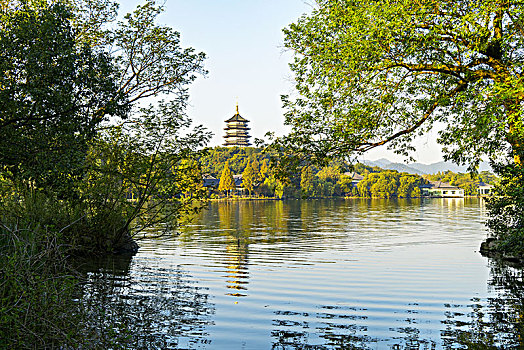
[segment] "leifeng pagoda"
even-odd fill
[[[226,133],[224,136],[225,141],[223,146],[239,146],[244,147],[252,145],[249,141],[250,136],[247,131],[251,129],[247,125],[249,121],[244,118],[240,116],[237,103],[236,110],[236,114],[229,119],[224,122],[228,123],[224,129]]]

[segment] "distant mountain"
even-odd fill
[[[413,163],[408,165],[410,166],[424,172],[428,174],[434,174],[438,172],[444,172],[449,170],[456,173],[460,172],[464,173],[468,172],[468,166],[460,166],[450,162],[446,162],[442,161],[443,162],[439,162],[431,164]],[[482,162],[479,166],[479,171],[492,171],[491,166],[486,162]]]
[[[382,168],[384,168],[389,165],[394,163],[384,158],[379,159],[374,161],[368,161],[374,164],[372,165],[369,166],[378,166]],[[399,164],[401,163],[396,163]],[[367,163],[366,165],[368,165]]]
[[[379,167],[383,169],[394,170],[401,172],[406,172],[406,173],[423,175],[428,173],[418,168],[411,166],[414,164],[395,163],[390,161],[386,159],[380,159],[373,161],[365,160],[359,161],[368,166],[375,166]]]
[[[467,166],[459,166],[453,163],[444,161],[431,164],[415,163],[411,163],[409,164],[392,162],[384,158],[373,161],[363,160],[360,162],[369,166],[377,166],[384,169],[395,170],[412,174],[424,175],[425,174],[434,174],[440,172],[450,171],[458,173],[459,172],[463,173],[467,172]],[[482,162],[479,167],[479,171],[493,171],[487,162]]]

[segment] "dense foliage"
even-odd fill
[[[191,192],[191,197],[202,197],[205,192],[196,190],[200,175],[198,163],[191,161],[210,137],[201,127],[190,129],[190,121],[184,112],[187,101],[187,85],[193,81],[198,73],[204,73],[202,66],[204,55],[180,47],[179,34],[170,28],[154,23],[162,9],[150,0],[115,24],[117,5],[113,1],[59,2],[13,0],[2,6],[0,46],[2,50],[0,85],[1,116],[0,125],[0,169],[6,191],[0,198],[15,195],[20,199],[3,206],[2,222],[15,221],[31,206],[29,193],[41,192],[59,205],[69,208],[69,222],[40,222],[41,225],[65,229],[76,249],[102,252],[116,250],[125,243],[124,236],[137,232],[160,219],[176,218],[181,210],[192,206],[191,202],[181,200]],[[167,96],[170,100],[145,107],[141,101],[153,97],[158,100]]]
[[[256,160],[259,166],[264,163],[264,161],[270,159],[270,154],[264,153],[261,148],[247,147],[216,147],[207,150],[207,151],[200,159],[202,170],[205,174],[209,174],[218,178],[222,172],[224,166],[227,160],[229,163],[229,167],[234,174],[242,174],[248,164]]]
[[[487,208],[490,214],[490,218],[487,224],[494,238],[498,240],[498,249],[514,256],[524,257],[524,172],[521,166],[517,166],[513,164],[507,165],[498,165],[495,169],[501,176],[500,183],[495,188],[494,195],[488,202]]]
[[[495,160],[509,150],[513,156],[522,143],[524,132],[521,119],[522,102],[524,97],[521,77],[524,61],[522,50],[524,35],[521,19],[524,7],[520,2],[476,0],[455,2],[446,0],[393,1],[316,0],[317,5],[311,14],[305,15],[284,30],[286,36],[285,45],[295,53],[295,61],[291,64],[299,96],[295,98],[283,97],[287,110],[286,123],[292,127],[292,133],[282,141],[285,146],[306,157],[310,153],[319,160],[327,156],[345,155],[349,152],[362,152],[386,144],[399,153],[406,154],[413,149],[411,142],[415,136],[426,132],[436,123],[443,125],[439,140],[444,147],[445,156],[459,163],[477,164],[483,155]]]
[[[274,153],[266,153],[256,148],[234,148],[217,147],[208,150],[200,159],[203,172],[220,179],[217,192],[228,195],[236,188],[233,183],[232,175],[242,175],[242,188],[259,197],[315,198],[336,197],[408,198],[422,196],[419,187],[426,182],[421,176],[385,170],[378,167],[372,167],[359,163],[352,165],[336,162],[320,168],[312,165],[302,167],[300,171],[288,172],[285,177],[277,168],[270,166],[279,162],[279,155]],[[364,177],[357,185],[357,181],[352,178],[355,173]],[[221,170],[217,175],[216,170]],[[476,182],[475,193],[471,193],[476,195]]]
[[[421,197],[421,192],[419,186],[423,185],[425,182],[420,176],[405,174],[401,174],[395,171],[385,171],[378,173],[371,173],[365,176],[363,180],[359,182],[357,186],[359,194],[364,197],[385,198],[399,198]]]
[[[108,53],[75,43],[74,29],[71,23],[73,16],[69,8],[60,3],[41,9],[25,6],[19,11],[0,12],[0,51],[2,55],[0,61],[0,96],[1,106],[0,133],[0,163],[4,168],[4,175],[11,177],[15,181],[31,181],[37,188],[49,191],[59,191],[62,196],[70,195],[74,190],[74,182],[79,180],[83,173],[82,167],[89,141],[95,136],[98,125],[108,116],[125,116],[128,110],[125,96],[120,95],[115,83],[117,70]]]
[[[476,174],[470,173],[455,173],[451,171],[439,172],[435,174],[421,176],[390,170],[386,170],[376,166],[371,167],[360,163],[350,165],[342,162],[332,162],[320,168],[312,165],[306,165],[296,172],[289,171],[284,175],[277,167],[271,166],[280,162],[279,154],[264,152],[259,148],[221,147],[215,147],[207,150],[200,160],[203,173],[215,176],[223,184],[222,175],[226,164],[232,175],[242,175],[242,186],[249,194],[253,193],[257,196],[272,197],[312,198],[335,197],[409,198],[417,198],[422,196],[421,186],[431,181],[441,181],[463,189],[466,196],[477,196],[479,182],[495,185],[499,178],[487,170]],[[352,178],[356,174],[364,178],[360,181]],[[232,184],[227,193],[230,194],[234,188]],[[219,192],[224,192],[225,188],[219,187]],[[217,175],[214,169],[221,170]]]

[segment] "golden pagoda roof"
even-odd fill
[[[233,122],[248,122],[250,121],[242,117],[239,113],[238,103],[237,102],[236,109],[236,114],[232,117],[228,119],[225,121],[226,123]]]

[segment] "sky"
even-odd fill
[[[195,124],[202,124],[214,134],[209,146],[217,146],[222,144],[225,125],[224,121],[234,115],[238,101],[240,115],[249,120],[251,137],[264,138],[265,132],[272,131],[279,135],[283,135],[289,130],[284,124],[283,110],[280,95],[291,93],[293,88],[292,77],[288,64],[292,59],[292,53],[283,48],[284,37],[282,29],[297,20],[301,15],[312,11],[312,0],[164,0],[165,11],[158,19],[159,23],[170,26],[181,34],[181,43],[183,47],[190,47],[206,53],[205,67],[209,72],[207,76],[198,78],[190,88],[190,105],[187,112]],[[423,163],[434,163],[442,160],[440,149],[434,141],[435,135],[431,134],[415,140],[417,150],[413,155],[416,160]],[[394,161],[401,161],[405,159],[383,148],[379,148],[367,153],[362,159],[373,160],[384,158]],[[121,13],[129,12],[142,1],[132,0],[121,0]]]

